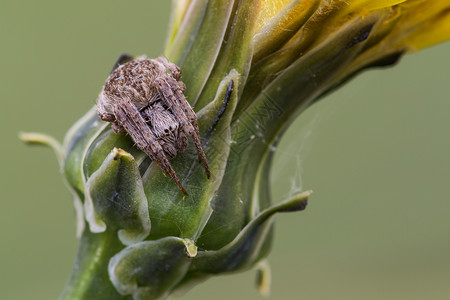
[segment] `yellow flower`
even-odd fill
[[[377,19],[371,34],[373,47],[363,55],[368,59],[398,50],[409,51],[421,49],[450,39],[450,1],[446,0],[344,0],[315,1],[311,0],[294,1],[280,0],[265,0],[256,26],[255,45],[255,61],[278,52],[273,55],[284,56],[296,51],[296,57],[303,55],[306,48],[321,42],[354,20],[360,18],[374,17]],[[306,15],[308,20],[304,21]]]

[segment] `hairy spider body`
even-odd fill
[[[201,145],[196,115],[184,96],[185,86],[180,79],[180,69],[174,64],[169,62],[164,58],[160,57],[156,59],[143,58],[131,61],[119,66],[113,70],[107,80],[97,101],[98,114],[102,120],[113,123],[113,131],[117,133],[128,133],[139,148],[143,151],[154,161],[177,183],[183,193],[188,195],[168,160],[187,148],[187,135],[191,136],[197,151],[200,162],[204,165],[207,177],[210,178],[210,173],[205,155]]]
[[[158,101],[142,110],[142,114],[154,133],[158,139],[166,154],[171,158],[175,157],[177,153],[185,150],[187,146],[187,139],[182,127],[171,112]]]

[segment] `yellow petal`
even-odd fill
[[[353,8],[354,9],[358,9],[362,8],[369,11],[393,6],[404,2],[408,0],[354,0],[349,2],[349,6]]]
[[[404,43],[418,49],[426,48],[439,43],[446,41],[450,39],[450,9],[440,15],[436,18],[430,20],[424,24],[418,29],[413,32],[410,37],[404,40]]]
[[[450,1],[446,0],[436,0],[432,1],[418,0],[411,0],[399,5],[402,15],[400,20],[391,34],[390,40],[394,41],[397,46],[409,46],[419,49],[431,46],[444,41],[450,39]]]
[[[259,19],[258,17],[257,32],[264,26],[264,25],[268,23],[270,19],[274,17],[282,8],[292,0],[263,0],[262,3],[262,9],[260,15]]]
[[[266,6],[259,16],[256,30],[256,34],[254,38],[254,58],[256,61],[273,51],[278,49],[293,36],[310,17],[319,6],[321,2],[318,0],[293,0],[283,7],[281,7],[281,1],[275,2],[265,1]],[[269,6],[269,4],[274,4],[274,6]]]

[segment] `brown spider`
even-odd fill
[[[204,165],[207,177],[211,177],[205,154],[201,145],[196,115],[184,96],[185,86],[180,79],[180,68],[161,56],[156,59],[142,58],[130,61],[117,67],[108,78],[97,101],[98,114],[103,121],[113,122],[112,128],[115,133],[128,133],[140,149],[159,165],[161,169],[175,181],[183,193],[188,195],[168,160],[175,157],[177,153],[185,150],[187,146],[186,134],[191,136],[197,151],[200,162]]]

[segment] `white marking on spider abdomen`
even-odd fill
[[[149,106],[146,110],[150,124],[153,129],[153,131],[157,137],[162,137],[166,136],[171,139],[170,135],[174,133],[172,132],[178,131],[179,123],[170,111],[166,109],[158,103]]]

